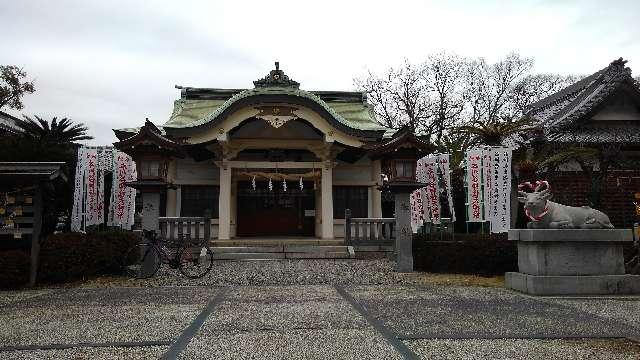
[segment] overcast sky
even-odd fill
[[[62,1],[0,0],[0,22],[4,32],[0,52],[0,64],[22,66],[35,81],[36,93],[25,96],[25,114],[65,117],[88,124],[95,144],[109,144],[115,141],[111,128],[141,126],[146,116],[158,125],[164,123],[170,115],[174,99],[180,96],[175,84],[200,87],[246,88],[273,68],[273,61],[279,60],[284,71],[306,90],[353,90],[353,77],[364,75],[368,69],[377,73],[406,59],[420,63],[429,53],[446,50],[467,56],[483,56],[492,61],[514,50],[536,59],[536,72],[591,74],[619,56],[629,60],[628,65],[640,73],[640,0],[578,1],[562,0],[532,1],[326,1],[144,1]]]

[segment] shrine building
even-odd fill
[[[210,213],[213,220],[212,237],[224,240],[239,237],[311,237],[329,239],[344,237],[345,210],[350,209],[353,217],[392,217],[393,210],[378,189],[381,173],[392,174],[397,178],[414,178],[415,158],[402,161],[403,151],[409,150],[426,154],[432,150],[430,143],[415,137],[409,129],[395,130],[378,124],[364,92],[304,91],[275,64],[275,68],[265,77],[253,82],[254,87],[249,89],[226,89],[181,87],[181,97],[175,101],[172,114],[163,125],[157,126],[148,121],[140,128],[114,130],[118,140],[113,146],[133,156],[138,168],[138,181],[132,185],[141,190],[144,196],[148,193],[158,194],[158,216],[203,216]],[[381,162],[381,154],[395,153],[397,160]]]

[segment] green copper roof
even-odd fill
[[[225,103],[225,100],[191,100],[179,99],[174,101],[174,106],[173,111],[169,119],[162,127],[181,128],[195,126],[193,124],[202,119]]]
[[[375,120],[368,104],[362,101],[356,101],[346,102],[342,101],[328,102],[323,101],[320,97],[310,92],[290,87],[266,87],[244,90],[234,95],[227,100],[195,100],[179,99],[174,102],[174,110],[168,122],[162,126],[166,128],[186,128],[199,126],[207,123],[215,119],[226,109],[236,102],[247,97],[263,95],[286,95],[311,100],[321,106],[341,123],[351,128],[359,130],[389,130]]]
[[[163,130],[188,135],[188,130],[209,124],[214,125],[241,107],[258,105],[262,103],[270,103],[288,102],[310,108],[320,114],[335,127],[347,133],[371,139],[382,137],[388,137],[396,131],[383,126],[376,121],[374,114],[366,100],[364,94],[357,92],[343,92],[321,91],[311,92],[299,89],[299,83],[289,78],[279,67],[279,63],[275,62],[275,68],[265,77],[254,81],[254,89],[228,89],[177,87],[181,90],[181,98],[174,102],[174,108],[168,121],[162,126]],[[115,133],[129,133],[129,129],[118,129]]]

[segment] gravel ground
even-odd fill
[[[5,296],[9,300],[0,313],[0,345],[26,345],[73,344],[85,342],[143,341],[174,340],[182,331],[202,310],[206,302],[220,290],[212,288],[184,287],[177,293],[174,288],[155,288],[63,289],[53,290],[38,296],[25,297],[17,293]]]
[[[506,340],[500,338],[581,336],[585,337],[640,336],[640,299],[573,299],[535,298],[497,287],[501,279],[487,281],[485,287],[451,285],[479,281],[471,277],[438,275],[437,286],[430,282],[429,274],[400,274],[393,272],[393,262],[382,260],[287,260],[253,262],[223,261],[205,278],[194,281],[167,270],[154,279],[138,281],[121,278],[101,279],[85,283],[80,287],[13,292],[0,292],[0,345],[27,345],[61,343],[175,340],[198,316],[225,285],[224,294],[181,355],[185,359],[399,359],[399,354],[383,337],[379,331],[331,286],[339,283],[370,316],[376,318],[424,359],[640,359],[640,346],[625,340],[546,340],[534,339]],[[164,346],[144,347],[130,348],[77,348],[65,350],[17,351],[0,352],[0,359],[81,359],[156,358],[169,348]]]
[[[557,336],[616,337],[636,336],[640,334],[640,330],[620,322],[591,314],[573,307],[551,302],[545,302],[504,289],[486,288],[429,286],[421,287],[396,285],[396,286],[362,286],[347,287],[358,302],[363,305],[377,318],[381,320],[398,334],[428,338],[440,338],[529,337]],[[596,303],[589,306],[597,307]]]
[[[423,359],[461,360],[508,359],[547,360],[577,360],[581,359],[600,360],[636,360],[640,358],[640,345],[624,340],[590,340],[421,340],[404,342]]]
[[[333,284],[382,284],[413,283],[417,281],[415,274],[401,274],[393,271],[394,262],[386,260],[326,259],[304,259],[300,260],[230,261],[216,261],[212,270],[205,277],[198,279],[187,279],[177,271],[163,266],[154,278],[142,280],[135,280],[123,278],[111,278],[106,281],[97,280],[85,282],[82,286],[88,287],[123,286],[181,286],[212,285],[216,286],[261,285],[310,285]]]
[[[167,347],[163,346],[153,346],[151,347],[123,348],[76,348],[61,350],[16,351],[0,353],[1,359],[10,360],[47,360],[70,359],[78,360],[81,359],[99,359],[103,360],[122,359],[140,360],[147,359],[157,359],[166,351]]]
[[[150,341],[155,340],[171,340],[177,337],[182,331],[198,314],[203,306],[185,305],[169,305],[142,309],[138,306],[122,306],[114,307],[108,306],[96,308],[79,306],[31,308],[27,311],[8,311],[0,314],[0,344],[7,345],[25,345],[36,344],[41,345],[62,343],[67,344],[76,344],[82,342]],[[63,325],[64,331],[59,331]]]
[[[360,360],[375,359],[402,359],[398,354],[376,331],[370,329],[331,329],[309,330],[268,331],[252,332],[217,332],[208,336],[199,336],[192,341],[182,355],[181,359],[216,359],[220,360],[231,359],[356,359]]]
[[[370,326],[348,302],[341,298],[333,287],[325,286],[314,286],[308,289],[302,286],[292,287],[272,287],[252,287],[244,288],[231,294],[220,304],[203,325],[201,333],[210,334],[221,331],[234,331],[239,332],[263,330],[277,330],[282,331],[300,329],[360,329]],[[252,314],[251,318],[245,315]]]
[[[544,300],[554,303],[573,308],[615,321],[625,323],[629,325],[640,329],[640,296],[633,299],[600,299],[596,298],[590,299],[562,299]]]
[[[17,303],[32,299],[49,293],[53,290],[46,289],[48,290],[33,290],[11,291],[0,291],[0,306],[8,305],[13,303]]]

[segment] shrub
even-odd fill
[[[29,253],[23,250],[2,250],[0,253],[0,288],[6,289],[19,287],[27,283],[29,278],[30,258]]]
[[[139,237],[132,232],[119,230],[102,231],[90,232],[86,234],[78,233],[64,233],[51,235],[41,244],[40,263],[38,274],[39,281],[46,282],[65,282],[78,280],[97,275],[114,273],[118,270],[120,261],[127,249],[139,242]]]
[[[506,234],[455,234],[454,240],[444,241],[431,240],[431,238],[415,237],[413,242],[414,260],[415,267],[420,270],[432,272],[465,273],[483,275],[491,275],[502,274],[509,271],[517,271],[517,247],[515,242],[507,240]]]

